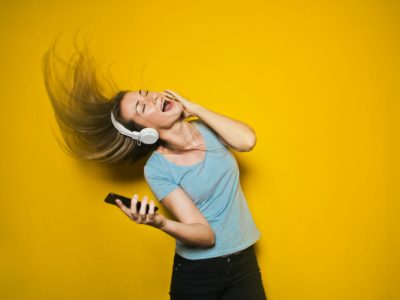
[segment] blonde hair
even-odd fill
[[[75,47],[75,52],[69,62],[62,60],[56,53],[56,40],[45,53],[42,60],[42,68],[45,86],[65,143],[56,138],[64,152],[79,159],[92,160],[102,163],[115,165],[130,164],[145,157],[157,148],[160,142],[152,145],[142,144],[138,146],[137,141],[118,132],[112,123],[110,116],[112,110],[116,120],[131,130],[139,131],[143,128],[132,121],[127,122],[120,117],[120,103],[128,90],[120,91],[111,77],[103,82],[99,79],[94,60],[89,52],[86,43],[82,49]],[[106,86],[112,91],[106,93]],[[62,66],[63,70],[58,69]]]

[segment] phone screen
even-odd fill
[[[121,201],[126,207],[130,208],[131,204],[131,198],[126,197],[115,193],[109,193],[105,199],[105,202],[108,203],[118,206],[115,200],[117,199],[121,200]],[[141,202],[139,200],[136,205],[137,211],[139,211],[141,206]],[[150,206],[148,203],[146,206],[146,213],[148,213]],[[159,209],[157,208],[159,207],[155,206],[155,212]]]

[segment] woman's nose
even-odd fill
[[[145,102],[153,104],[156,104],[158,99],[159,100],[161,99],[160,95],[156,94],[152,94],[150,93],[144,98]]]
[[[159,95],[153,95],[151,98],[152,103],[155,104],[157,103],[157,100],[161,99]]]

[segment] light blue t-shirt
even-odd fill
[[[201,120],[193,120],[192,123],[198,128],[206,143],[207,150],[204,159],[200,162],[190,166],[180,166],[170,161],[159,152],[154,151],[147,161],[144,170],[145,178],[156,197],[160,201],[176,188],[181,187],[190,197],[196,206],[202,213],[214,231],[216,239],[215,245],[209,248],[188,246],[176,239],[176,253],[187,259],[199,259],[215,257],[230,254],[244,249],[255,243],[260,237],[260,233],[254,222],[241,189],[239,178],[239,169],[235,158],[229,150],[219,139],[217,134]]]

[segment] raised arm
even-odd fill
[[[164,94],[175,99],[183,104],[188,116],[190,115],[197,116],[217,133],[224,144],[229,147],[241,152],[246,152],[252,150],[256,143],[256,135],[254,129],[245,123],[228,117],[216,112],[214,112],[196,103],[191,102],[173,91],[167,90]]]
[[[197,105],[195,112],[196,116],[197,116],[210,127],[218,134],[222,142],[227,146],[236,150],[240,152],[246,152],[251,151],[254,147],[256,143],[256,137],[255,132],[252,127],[242,122],[212,111],[204,107]]]

